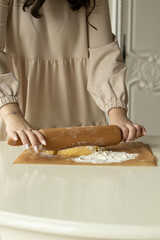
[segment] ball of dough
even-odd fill
[[[47,150],[43,152],[45,152],[45,153],[53,155],[56,155],[57,151],[55,150]]]
[[[57,153],[57,155],[61,156],[76,157],[83,155],[89,155],[95,152],[96,150],[97,152],[97,147],[95,146],[80,146],[82,147],[77,147],[65,149],[59,150]]]

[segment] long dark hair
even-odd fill
[[[91,13],[93,10],[95,6],[96,2],[96,0],[67,0],[70,5],[70,7],[73,11],[77,11],[82,7],[90,7],[92,8],[91,9],[88,13],[86,17],[87,23],[95,29],[97,30],[97,28],[93,26],[93,25],[89,23],[88,18]],[[40,18],[42,14],[39,14],[39,10],[45,2],[47,0],[25,0],[25,1],[22,8],[24,12],[26,7],[31,7],[30,12],[31,10],[31,15],[36,18]],[[91,1],[94,4],[91,6]]]

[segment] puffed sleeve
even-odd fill
[[[94,9],[88,19],[89,23],[98,29],[96,30],[87,24],[88,28],[89,59],[88,76],[88,84],[87,88],[89,92],[93,98],[99,108],[106,113],[112,108],[119,107],[127,109],[128,97],[125,82],[126,65],[123,61],[122,54],[119,47],[116,36],[112,33],[111,29],[109,9],[108,2],[107,0],[96,0],[96,4]],[[90,10],[88,6],[88,13]]]
[[[9,64],[7,56],[4,49],[5,47],[6,24],[7,23],[8,9],[9,0],[0,0],[0,108],[5,105],[9,103],[18,103],[18,99],[17,97],[19,89],[19,83],[12,72],[11,72],[9,68]]]

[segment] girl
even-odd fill
[[[1,114],[0,140],[5,140],[7,136],[12,138],[16,141],[19,137],[26,148],[31,144],[37,153],[40,144],[46,144],[44,136],[37,130],[41,128],[65,127],[74,126],[99,125],[108,124],[105,114],[109,116],[110,124],[116,124],[121,128],[123,135],[123,140],[127,142],[139,137],[141,133],[145,135],[146,131],[144,127],[138,124],[133,124],[127,117],[127,95],[124,81],[125,77],[126,67],[123,61],[116,37],[111,30],[108,2],[107,0],[0,0],[0,116]]]

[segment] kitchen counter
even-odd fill
[[[158,161],[158,167],[98,166],[41,165],[15,165],[13,163],[16,158],[24,149],[22,146],[18,147],[14,147],[8,146],[6,142],[0,142],[0,240],[33,240],[44,240],[74,239],[78,240],[94,239],[98,240],[103,239],[160,239],[160,169],[159,165],[160,159],[160,137],[147,136],[140,139],[140,141],[150,144],[153,152],[156,156]]]

